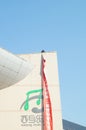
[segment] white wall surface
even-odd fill
[[[29,61],[27,61],[19,57],[12,54],[13,53],[8,52],[5,50],[1,48],[0,49],[0,89],[2,89],[8,87],[21,80],[24,78],[25,78],[26,74],[27,76],[31,70],[32,67]]]
[[[29,108],[26,112],[24,108],[26,99],[27,99],[27,95],[26,94],[31,91],[42,89],[41,82],[41,53],[37,53],[39,54],[29,54],[21,55],[19,56],[23,58],[26,60],[30,61],[34,66],[34,67],[30,74],[27,75],[23,80],[19,81],[15,84],[5,89],[0,90],[0,129],[3,130],[43,130],[42,124],[44,123],[42,122],[43,114],[42,112],[36,113],[32,112],[33,108],[36,108],[40,110],[42,109],[42,101],[40,105],[37,105],[37,103],[38,97],[40,93],[31,93],[28,101],[29,105]],[[45,72],[49,89],[49,91],[51,99],[53,116],[53,122],[54,126],[53,130],[62,130],[62,117],[61,108],[60,95],[59,84],[58,71],[57,58],[57,54],[54,52],[50,53],[43,53],[43,55],[46,61],[45,68]]]

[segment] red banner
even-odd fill
[[[53,123],[52,112],[52,108],[50,96],[48,88],[47,80],[45,74],[44,70],[45,66],[45,62],[46,62],[44,58],[42,56],[42,80],[43,94],[43,98],[44,112],[44,116],[43,114],[44,118],[44,130],[53,130]]]

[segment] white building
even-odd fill
[[[59,84],[58,71],[57,56],[56,52],[37,53],[35,54],[23,54],[16,56],[0,48],[0,129],[3,130],[45,130],[43,124],[44,115],[43,102],[43,96],[42,76],[41,71],[42,73],[42,55],[46,61],[45,64],[44,72],[46,76],[48,91],[49,91],[52,108],[53,129],[50,130],[62,130],[62,115],[61,110],[60,95]]]

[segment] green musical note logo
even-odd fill
[[[40,90],[32,90],[30,91],[26,94],[27,96],[24,106],[24,110],[26,111],[29,110],[30,106],[29,101],[30,95],[34,93],[38,93],[39,91],[40,95],[39,95],[37,100],[36,103],[38,105],[42,104],[41,103],[41,101],[43,89],[38,89]]]

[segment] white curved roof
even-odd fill
[[[16,83],[26,77],[30,72],[32,68],[31,64],[27,61],[23,59],[21,59],[21,58],[14,55],[9,52],[8,52],[5,50],[1,48],[0,49],[0,89],[2,89],[10,86],[11,85],[15,84]]]

